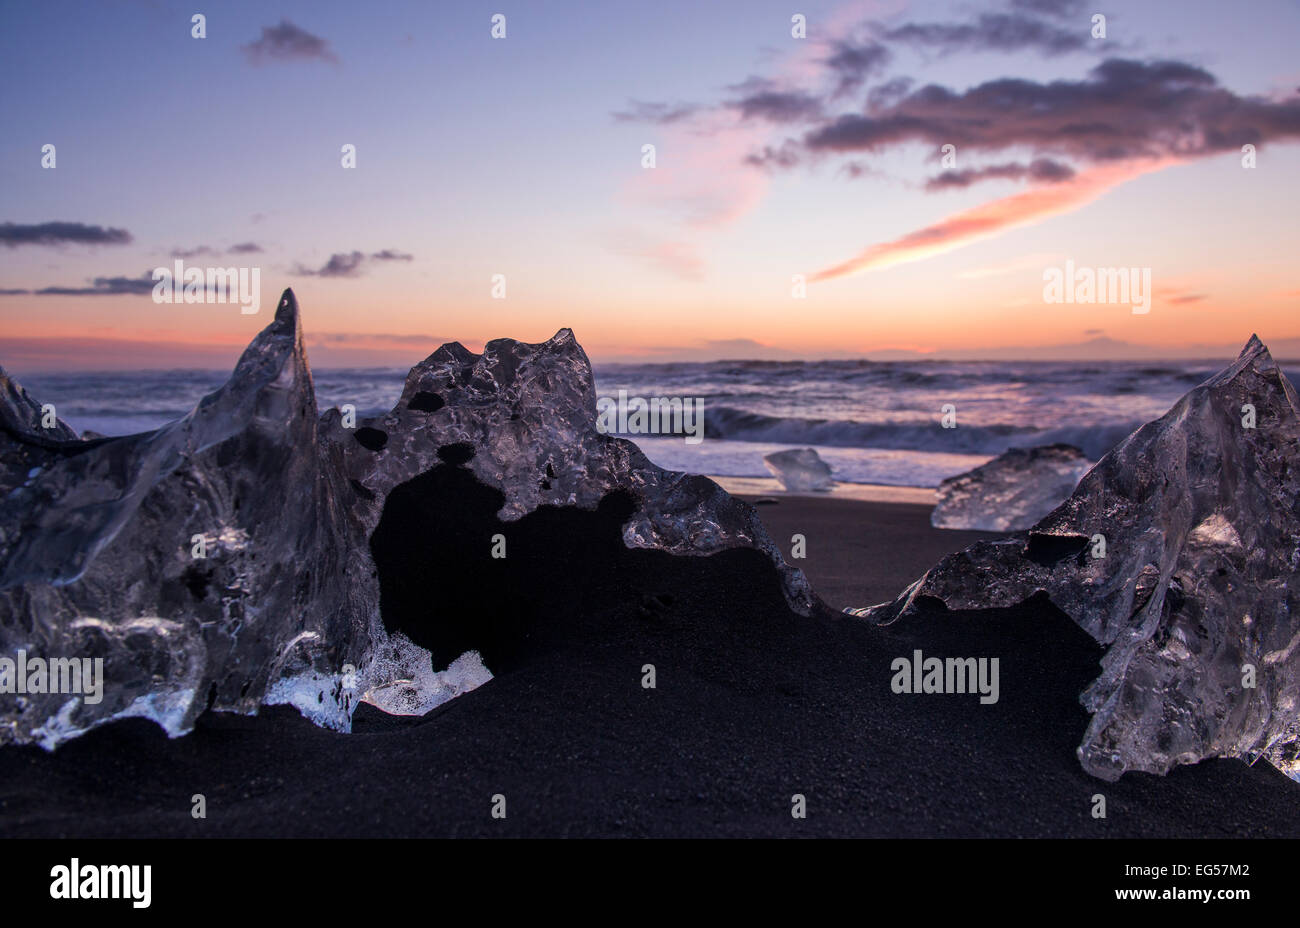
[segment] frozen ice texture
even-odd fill
[[[1105,647],[1101,673],[1080,698],[1093,717],[1077,753],[1087,772],[1112,781],[1129,769],[1164,774],[1176,765],[1211,757],[1268,758],[1283,769],[1294,769],[1300,722],[1300,425],[1296,392],[1257,337],[1252,337],[1235,363],[1184,395],[1165,416],[1141,427],[1101,459],[1082,479],[1071,498],[1028,531],[974,545],[939,562],[891,603],[848,611],[884,625],[939,603],[954,612],[1014,606],[1042,593]]]
[[[1068,498],[1091,463],[1080,449],[1065,443],[1027,448],[1013,448],[974,470],[943,480],[937,491],[938,500],[931,516],[932,526],[941,528],[1006,532],[1030,528]]]
[[[205,708],[251,714],[263,703],[291,703],[318,724],[346,732],[361,699],[391,711],[418,711],[482,683],[490,675],[473,654],[438,673],[424,650],[387,631],[380,617],[378,579],[368,542],[392,488],[438,464],[438,447],[468,441],[475,454],[467,466],[506,497],[500,518],[512,521],[545,504],[593,509],[610,491],[626,490],[637,503],[622,532],[626,545],[698,556],[733,547],[757,547],[778,567],[791,606],[807,614],[816,602],[803,574],[786,566],[752,509],[705,478],[657,469],[631,442],[596,432],[596,395],[589,360],[567,328],[539,346],[503,339],[489,343],[481,356],[449,343],[412,369],[398,405],[387,415],[346,427],[339,409],[319,415],[296,300],[285,290],[272,321],[247,347],[228,382],[181,419],[148,433],[83,441],[62,422],[44,429],[39,405],[4,373],[0,381],[0,655],[104,658],[103,701],[92,705],[74,694],[0,693],[0,743],[40,743],[48,749],[116,717],[147,716],[173,736],[186,733]]]
[[[769,454],[764,457],[764,464],[788,492],[830,491],[834,486],[834,482],[831,478],[831,469],[820,457],[814,448],[803,448],[786,450]]]
[[[390,646],[378,655],[372,676],[382,681],[366,690],[360,699],[392,715],[422,715],[444,702],[470,691],[492,679],[477,650],[466,652],[451,663],[445,671],[434,672],[427,651],[415,645],[399,632],[393,634]]]

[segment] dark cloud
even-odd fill
[[[30,294],[32,292],[26,289],[0,289],[0,296],[6,296]]]
[[[91,287],[48,287],[35,291],[36,295],[82,296],[89,295],[147,295],[152,293],[155,283],[150,270],[137,278],[119,277],[95,277]]]
[[[1092,41],[1089,22],[1083,22],[1075,28],[1066,28],[1031,17],[1006,13],[984,13],[970,23],[911,23],[880,30],[883,39],[924,47],[933,48],[945,54],[961,51],[993,51],[1008,52],[1032,50],[1045,54],[1059,54],[1083,49]]]
[[[880,72],[891,60],[892,54],[885,46],[875,41],[856,42],[842,41],[834,43],[832,53],[823,62],[836,78],[836,84],[831,96],[836,97],[858,90],[868,78]]]
[[[260,39],[240,47],[252,64],[260,64],[268,60],[290,61],[301,60],[320,60],[337,63],[338,59],[325,40],[308,32],[283,18],[277,26],[263,27]]]
[[[745,163],[756,167],[790,169],[800,163],[799,144],[792,140],[787,140],[779,146],[765,146],[761,151],[748,155],[745,159]]]
[[[872,110],[891,106],[909,93],[915,82],[910,78],[899,76],[870,88],[867,95],[867,109]]]
[[[739,110],[744,119],[757,118],[776,123],[788,123],[822,118],[822,102],[816,97],[800,92],[782,91],[765,89],[746,95],[730,105]]]
[[[261,246],[253,242],[236,243],[230,247],[229,252],[233,254],[242,254],[261,253],[265,250]]]
[[[300,276],[335,277],[355,277],[360,276],[361,266],[365,258],[364,254],[358,251],[354,251],[350,253],[333,253],[326,264],[317,270],[311,270],[299,265],[295,273]]]
[[[1058,182],[1070,179],[1076,172],[1068,165],[1044,157],[1027,164],[1013,162],[957,171],[946,171],[927,181],[925,188],[930,191],[968,187],[980,181],[992,179],[1032,180],[1040,182]]]
[[[127,244],[133,240],[129,232],[121,229],[71,222],[54,222],[26,225],[9,222],[0,224],[0,243],[10,248],[26,245],[93,244]]]
[[[1033,14],[1059,18],[1065,18],[1081,14],[1083,10],[1082,0],[1011,0],[1011,8]]]
[[[807,133],[802,143],[807,152],[844,153],[871,151],[905,143],[948,144],[975,151],[997,151],[1020,147],[1043,153],[1094,161],[1163,156],[1193,157],[1240,149],[1241,144],[1300,137],[1300,96],[1279,102],[1239,96],[1218,85],[1214,76],[1200,68],[1179,62],[1110,59],[1093,68],[1085,80],[1043,83],[1011,78],[989,81],[958,93],[937,85],[926,85],[889,106],[864,114],[845,115]]]
[[[324,266],[316,270],[308,269],[299,264],[293,273],[300,276],[310,276],[334,278],[353,278],[361,276],[365,264],[369,261],[413,261],[413,255],[400,252],[393,249],[385,249],[367,256],[359,251],[332,254]]]
[[[666,125],[678,122],[691,117],[702,108],[697,104],[671,104],[630,100],[628,110],[613,113],[614,120],[621,122],[633,122]]]
[[[1171,304],[1188,304],[1202,301],[1207,298],[1205,294],[1183,294],[1166,298],[1165,301]]]

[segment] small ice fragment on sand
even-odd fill
[[[429,652],[413,643],[400,633],[394,635],[390,644],[371,666],[368,675],[373,682],[362,695],[362,700],[392,715],[423,715],[439,705],[474,689],[492,679],[492,675],[483,663],[478,651],[465,652],[442,671],[434,671]]]
[[[831,469],[812,448],[801,448],[772,453],[764,457],[764,464],[788,492],[828,491],[835,485],[831,478]]]

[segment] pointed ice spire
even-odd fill
[[[1101,675],[1080,698],[1094,715],[1078,753],[1086,771],[1110,780],[1131,769],[1163,774],[1176,765],[1216,756],[1282,759],[1300,736],[1300,509],[1295,505],[1300,492],[1300,425],[1295,390],[1254,335],[1234,363],[1182,397],[1166,415],[1141,427],[1104,456],[1082,479],[1071,497],[1026,532],[974,545],[939,562],[894,602],[852,612],[879,623],[893,622],[938,601],[953,611],[1014,607],[1041,592],[1107,649]],[[1247,665],[1252,683],[1242,684]]]

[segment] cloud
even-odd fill
[[[338,64],[338,59],[326,41],[300,28],[283,18],[277,26],[263,27],[259,40],[240,46],[252,65],[259,65],[268,60],[285,61],[308,60],[320,60]]]
[[[669,125],[688,119],[702,109],[698,104],[671,104],[631,100],[628,110],[613,113],[613,118],[617,121]]]
[[[688,282],[698,282],[704,278],[705,264],[691,244],[682,240],[652,239],[636,231],[626,231],[613,237],[613,249],[619,254],[644,260],[669,275]]]
[[[1082,9],[1082,0],[1011,0],[1011,8],[1035,14],[1059,18],[1064,18],[1079,15]]]
[[[99,244],[127,244],[133,241],[129,232],[122,229],[71,222],[54,221],[38,224],[27,225],[8,222],[0,224],[0,244],[13,248],[23,245]]]
[[[801,92],[772,89],[759,83],[752,91],[729,105],[740,112],[742,119],[762,119],[772,123],[788,123],[822,118],[822,102],[815,96]]]
[[[1153,160],[1117,163],[1091,169],[1059,184],[1034,188],[960,212],[940,222],[909,233],[893,240],[872,245],[847,261],[822,269],[811,276],[809,281],[823,281],[919,260],[941,254],[1012,228],[1029,224],[1075,209],[1095,199],[1114,187],[1137,176],[1168,166],[1173,161]]]
[[[0,296],[24,295],[32,293],[31,291],[26,289],[14,289],[4,288],[0,290]]]
[[[1213,74],[1182,62],[1109,59],[1092,69],[1085,80],[1042,83],[1012,77],[990,81],[959,93],[934,84],[917,89],[891,106],[866,114],[847,114],[809,132],[802,141],[808,152],[855,153],[911,142],[940,146],[948,143],[978,151],[1001,151],[1016,147],[1092,161],[1170,156],[1189,157],[1240,149],[1240,145],[1300,136],[1300,95],[1281,101],[1239,96],[1219,86]]]
[[[361,251],[354,251],[347,253],[334,253],[321,268],[314,270],[306,268],[299,263],[292,273],[298,276],[310,276],[332,278],[355,278],[361,276],[366,263],[372,261],[413,261],[415,256],[390,249],[385,249],[367,256]]]
[[[892,59],[892,53],[883,45],[875,41],[856,42],[849,40],[841,40],[832,43],[832,53],[822,61],[834,77],[835,85],[831,92],[831,97],[839,97],[858,90],[868,78],[882,71]]]
[[[1187,160],[1241,150],[1239,146],[1300,138],[1300,95],[1272,99],[1239,95],[1225,88],[1205,69],[1179,61],[1111,58],[1093,67],[1083,79],[1044,82],[1015,78],[993,79],[960,92],[932,84],[904,93],[887,103],[827,120],[796,138],[749,153],[747,163],[788,170],[812,159],[877,152],[910,144],[925,145],[937,156],[943,145],[954,144],[960,154],[1029,151],[1038,156],[1027,164],[1011,161],[942,173],[925,184],[928,191],[966,187],[983,180],[1001,178],[1022,179],[1037,185],[1021,195],[997,200],[896,239],[871,246],[848,261],[823,269],[811,279],[824,280],[937,254],[1009,228],[1075,209],[1132,176]],[[854,161],[845,166],[852,177],[862,162]]]
[[[203,245],[188,249],[174,248],[170,253],[171,257],[184,259],[202,256],[217,256],[224,253],[237,254],[263,253],[262,246],[252,242],[235,244],[224,250]]]
[[[155,285],[151,269],[138,278],[118,277],[95,277],[90,287],[65,287],[53,286],[34,291],[35,295],[86,296],[115,295],[144,295],[151,294]]]
[[[1300,94],[1269,97],[1240,95],[1222,86],[1210,71],[1187,62],[1112,57],[1093,65],[1082,77],[1047,80],[1000,76],[959,90],[886,74],[899,46],[909,45],[940,52],[1031,51],[1053,56],[1092,47],[1089,11],[1073,0],[1011,0],[1009,9],[957,23],[845,21],[835,35],[809,43],[788,59],[780,79],[751,77],[715,104],[634,102],[615,118],[671,126],[674,158],[652,171],[639,172],[629,186],[633,195],[670,213],[675,221],[695,231],[727,224],[761,200],[770,172],[793,170],[836,159],[838,171],[853,179],[876,172],[876,153],[918,145],[937,158],[943,145],[956,145],[960,166],[924,181],[926,192],[968,188],[984,181],[1013,180],[1031,185],[1021,196],[1007,197],[863,250],[857,257],[819,272],[813,279],[825,279],[936,254],[1009,228],[1078,208],[1133,176],[1196,158],[1240,150],[1240,146],[1300,138]],[[643,254],[682,277],[694,273],[668,249],[660,260],[642,248]],[[837,105],[850,92],[862,101],[852,108]],[[684,236],[670,231],[662,240],[680,243]],[[742,166],[764,171],[734,170],[731,153]]]
[[[294,273],[299,276],[336,277],[355,277],[360,276],[360,270],[365,256],[360,251],[354,251],[350,253],[333,253],[325,265],[317,270],[310,270],[299,264]]]
[[[1174,305],[1180,305],[1200,302],[1206,299],[1208,295],[1201,293],[1188,293],[1184,294],[1177,294],[1159,297],[1166,303]]]
[[[944,54],[962,51],[994,51],[1007,52],[1034,50],[1046,56],[1081,50],[1092,41],[1087,21],[1074,28],[1065,28],[1030,17],[1005,13],[984,13],[971,23],[909,23],[880,31],[883,39],[919,46],[934,48]]]
[[[1015,162],[986,166],[981,168],[956,171],[947,171],[927,181],[925,187],[927,191],[967,187],[979,181],[990,179],[1034,180],[1039,182],[1054,183],[1070,179],[1077,172],[1070,166],[1050,159],[1040,158],[1027,165]]]

